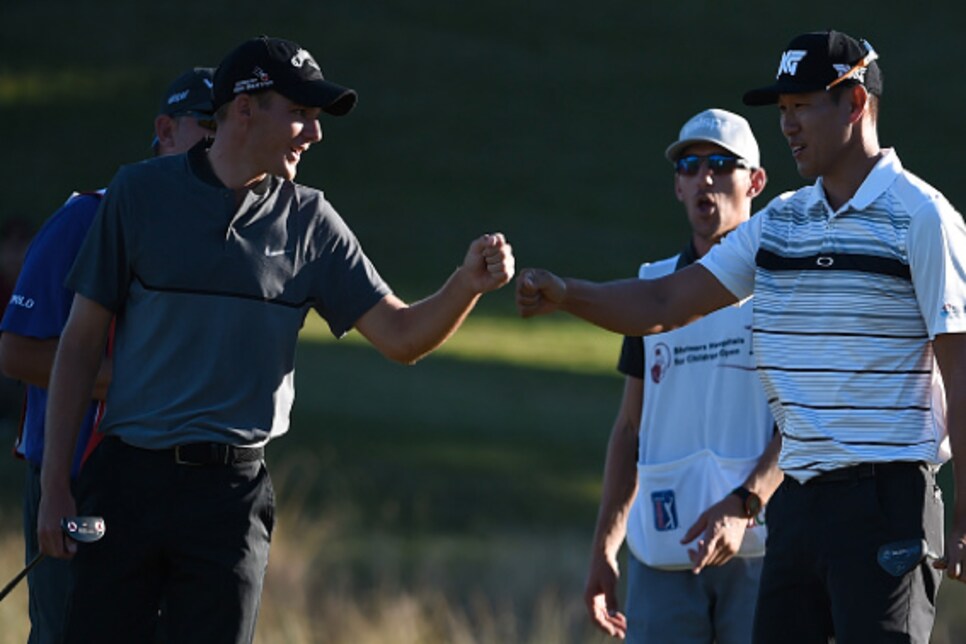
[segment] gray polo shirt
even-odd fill
[[[183,155],[157,158],[122,167],[110,185],[91,230],[68,277],[68,287],[117,313],[113,374],[102,431],[137,446],[155,449],[201,440],[255,446],[287,431],[294,394],[294,362],[297,337],[309,308],[315,308],[338,338],[347,332],[363,314],[390,292],[349,228],[320,191],[271,176],[248,194],[236,209],[233,191],[224,187],[211,170],[202,144]]]

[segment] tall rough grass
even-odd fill
[[[603,641],[588,628],[579,597],[587,547],[582,534],[413,535],[361,533],[354,527],[357,507],[334,508],[323,516],[312,515],[299,492],[307,488],[288,480],[284,466],[274,474],[280,501],[256,637],[257,644],[561,644]],[[25,643],[29,629],[26,583],[22,582],[0,605],[0,644]],[[23,546],[18,517],[11,509],[3,513],[10,528],[0,532],[0,582],[4,583],[23,567]]]
[[[341,531],[339,518],[308,518],[295,501],[281,506],[279,527],[274,540],[256,638],[258,644],[600,644],[609,640],[589,630],[579,599],[586,544],[577,536],[543,535],[505,535],[484,539],[431,539],[417,543],[384,535],[353,535]],[[939,597],[939,616],[932,640],[933,644],[959,644],[966,641],[966,586],[944,582]],[[0,644],[25,643],[28,627],[25,583],[0,603]],[[0,568],[4,582],[23,566],[22,541],[18,531],[0,532]]]
[[[29,622],[27,608],[27,598],[26,581],[22,581],[0,604],[0,644],[21,644],[26,641],[29,631]],[[18,517],[12,513],[4,512],[0,514],[9,520],[4,524],[12,527],[0,533],[0,583],[5,584],[24,566],[23,541],[19,527]]]
[[[586,622],[580,596],[587,546],[584,532],[569,534],[415,535],[361,533],[352,527],[357,508],[334,508],[323,517],[311,516],[298,491],[305,488],[289,480],[283,467],[274,475],[281,502],[256,638],[261,644],[450,644],[524,644],[598,642],[604,639],[595,635]]]

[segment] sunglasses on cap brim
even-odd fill
[[[854,65],[850,69],[827,85],[825,89],[827,91],[845,81],[853,78],[862,82],[862,78],[859,77],[860,72],[868,68],[870,64],[878,59],[878,55],[867,40],[860,38],[860,42],[866,51],[866,55]]]

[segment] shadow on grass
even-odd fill
[[[584,375],[459,359],[436,354],[411,367],[396,365],[361,343],[300,342],[296,369],[297,393],[290,434],[270,444],[269,457],[281,507],[265,591],[266,597],[260,634],[289,629],[282,641],[463,642],[470,644],[505,642],[598,642],[582,608],[581,592],[598,498],[605,445],[621,391],[620,376]],[[325,630],[330,635],[305,637]]]
[[[322,513],[327,506],[347,504],[366,510],[357,519],[361,526],[410,532],[450,530],[484,533],[494,530],[528,530],[543,527],[582,526],[589,531],[595,518],[605,446],[621,390],[619,377],[577,375],[461,361],[433,355],[411,368],[391,363],[372,349],[357,345],[301,342],[297,360],[297,394],[290,434],[270,445],[269,461],[310,471],[305,511]]]

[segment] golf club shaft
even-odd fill
[[[32,568],[44,558],[44,553],[38,553],[25,567],[22,571],[15,576],[0,592],[0,601],[2,601],[17,585],[28,573]]]

